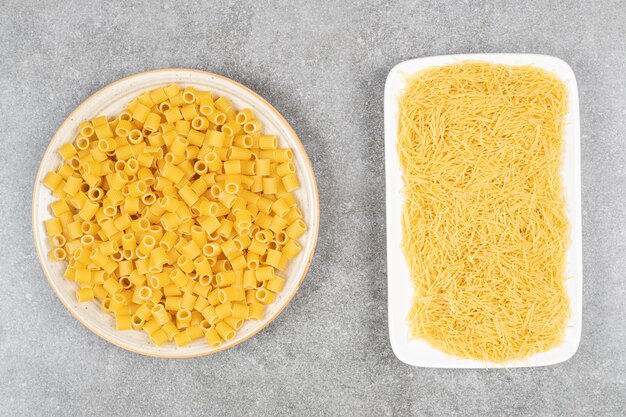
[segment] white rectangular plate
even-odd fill
[[[567,63],[555,57],[527,54],[473,54],[440,56],[415,59],[400,63],[391,70],[386,80],[384,104],[386,180],[387,252],[388,276],[388,310],[390,339],[393,351],[401,361],[414,366],[449,368],[520,367],[544,366],[560,363],[572,357],[578,348],[581,333],[582,315],[582,242],[580,168],[580,127],[577,85],[573,71]],[[408,324],[406,318],[413,299],[413,290],[407,265],[401,249],[402,228],[401,219],[403,200],[402,190],[403,186],[402,174],[397,152],[398,99],[405,85],[405,74],[411,74],[429,67],[458,63],[467,60],[477,60],[506,65],[533,65],[555,73],[567,86],[569,99],[569,112],[565,120],[563,166],[561,172],[566,201],[566,211],[570,224],[570,244],[566,257],[566,287],[570,301],[570,317],[567,324],[564,343],[549,351],[535,355],[523,361],[510,362],[504,365],[453,357],[432,347],[424,341],[409,339]]]

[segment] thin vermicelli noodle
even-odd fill
[[[414,300],[408,316],[411,337],[425,340],[437,349],[456,356],[501,363],[525,358],[535,353],[546,351],[561,343],[569,310],[569,303],[564,284],[565,255],[568,243],[568,226],[560,174],[563,140],[563,119],[567,111],[567,89],[560,80],[546,71],[532,66],[515,67],[477,62],[462,63],[428,69],[410,76],[400,102],[398,148],[405,186],[405,201],[402,219],[403,247],[414,288]]]

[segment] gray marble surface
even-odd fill
[[[554,415],[626,415],[626,6],[619,0],[579,1],[433,1],[363,2],[268,1],[230,2],[162,1],[87,2],[0,0],[0,240],[2,247],[0,290],[0,415],[112,416],[117,415],[422,415],[447,416]],[[223,74],[257,91],[276,107],[296,129],[308,152],[317,175],[322,213],[318,248],[307,278],[289,307],[267,328],[252,340],[220,354],[191,360],[159,360],[130,353],[105,342],[82,326],[61,304],[49,286],[38,263],[31,234],[31,194],[37,166],[52,135],[72,109],[97,90],[124,76],[162,67],[190,67]],[[577,75],[581,99],[584,260],[584,312],[582,341],[577,355],[566,363],[545,368],[504,370],[439,370],[408,367],[394,357],[387,337],[383,139],[383,85],[389,69],[398,62],[415,57],[468,52],[523,52],[556,55],[569,63]]]

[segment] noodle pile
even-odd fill
[[[569,302],[564,286],[564,270],[568,228],[560,173],[563,142],[563,119],[567,111],[567,92],[563,83],[545,70],[529,66],[514,67],[477,62],[464,62],[459,64],[428,69],[409,77],[400,104],[398,147],[405,185],[405,202],[403,216],[403,247],[414,287],[414,302],[408,317],[411,337],[423,339],[436,348],[455,356],[501,363],[525,358],[535,353],[549,350],[561,343],[569,310]]]

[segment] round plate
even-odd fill
[[[289,303],[305,277],[313,255],[317,240],[319,221],[319,204],[317,188],[312,168],[304,147],[289,124],[273,107],[257,94],[242,85],[222,76],[197,70],[181,69],[164,69],[137,74],[120,80],[95,93],[73,111],[60,127],[47,148],[39,168],[34,188],[32,209],[34,238],[39,258],[48,281],[61,301],[78,320],[100,337],[120,347],[141,354],[160,357],[192,357],[206,355],[230,348],[250,338],[270,323]],[[145,332],[132,330],[124,331],[116,330],[113,316],[102,311],[96,301],[80,303],[76,300],[75,292],[77,288],[75,283],[62,277],[67,263],[49,260],[48,253],[51,249],[44,227],[44,221],[52,217],[48,207],[55,199],[49,190],[43,186],[42,180],[49,171],[58,169],[62,161],[57,151],[61,145],[74,140],[80,122],[101,115],[112,117],[122,111],[126,103],[143,92],[175,82],[182,87],[192,86],[200,90],[208,90],[217,96],[226,95],[236,108],[251,108],[259,120],[263,122],[265,133],[277,135],[280,146],[292,148],[298,177],[301,186],[295,193],[309,230],[298,240],[303,249],[281,274],[286,280],[285,285],[273,304],[268,305],[263,319],[256,322],[248,321],[237,333],[236,337],[217,348],[210,348],[203,338],[181,348],[177,348],[174,343],[167,343],[159,347],[152,344]]]

